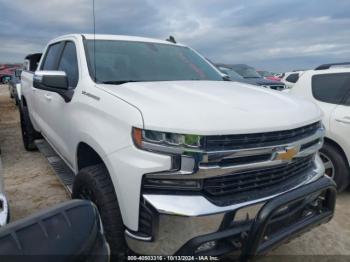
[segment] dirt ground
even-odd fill
[[[9,97],[7,85],[2,85],[0,88],[0,145],[2,153],[1,155],[3,166],[4,181],[6,194],[9,199],[10,212],[12,221],[22,218],[39,210],[51,206],[69,199],[68,195],[58,179],[53,172],[48,164],[46,159],[38,152],[25,152],[21,138],[19,119],[19,114],[14,103]]]
[[[5,191],[9,199],[9,203],[11,210],[11,222],[22,218],[39,210],[67,200],[69,197],[62,185],[56,177],[48,164],[46,159],[38,152],[26,152],[23,147],[21,139],[19,120],[19,115],[14,102],[10,100],[7,86],[0,85],[0,145],[2,152],[3,171],[5,183]],[[260,260],[289,261],[294,260],[303,261],[350,261],[350,190],[338,195],[335,217],[331,222],[316,229],[291,242],[280,247],[271,253],[271,255]]]

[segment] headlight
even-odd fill
[[[133,128],[132,134],[134,142],[136,146],[142,149],[153,151],[163,152],[168,153],[182,153],[186,151],[192,152],[196,152],[201,151],[203,143],[203,137],[198,135],[179,134],[166,132],[162,132],[149,130],[145,130],[137,128]]]

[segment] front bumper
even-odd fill
[[[243,259],[259,254],[264,254],[274,247],[318,225],[329,221],[334,213],[336,190],[334,182],[330,179],[324,176],[321,178],[273,198],[263,199],[257,203],[247,203],[230,206],[207,215],[200,214],[205,200],[199,196],[167,196],[160,197],[156,195],[144,195],[145,204],[154,211],[153,224],[153,238],[143,238],[126,230],[126,239],[130,248],[137,253],[147,255],[222,255],[233,251]],[[187,214],[179,213],[176,207],[172,213],[164,207],[169,206],[169,200],[173,206],[187,207]]]

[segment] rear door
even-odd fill
[[[328,110],[323,110],[325,114],[326,119],[325,123],[329,129],[328,134],[329,136],[337,141],[348,155],[350,154],[350,72],[343,72],[341,73],[321,74],[313,76],[312,80],[313,94],[315,98],[321,102],[321,108],[323,109],[328,108]]]
[[[342,147],[346,154],[348,159],[350,159],[350,73],[346,73],[348,74],[348,79],[346,83],[345,82],[347,93],[347,94],[341,104],[337,106],[333,113],[333,119],[334,119],[332,123],[332,132],[337,135],[339,140],[342,144]]]

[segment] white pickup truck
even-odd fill
[[[324,167],[318,153],[323,143],[324,129],[321,123],[321,112],[313,103],[278,92],[240,83],[224,81],[219,71],[194,50],[181,44],[140,37],[77,34],[59,37],[49,42],[36,72],[22,72],[21,124],[25,149],[35,150],[34,140],[43,136],[75,174],[72,197],[92,199],[99,209],[112,253],[122,256],[128,250],[145,255],[219,255],[235,251],[244,259],[257,254],[261,254],[317,225],[329,221],[333,215],[336,193],[334,182],[324,174]]]

